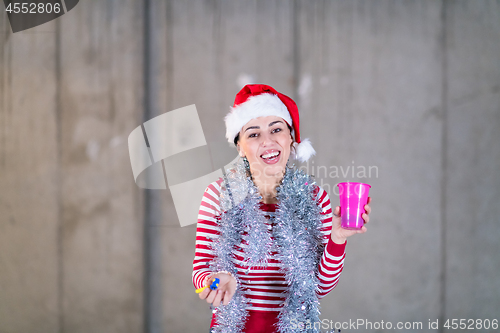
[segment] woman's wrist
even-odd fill
[[[331,237],[330,237],[333,242],[339,245],[341,245],[345,243],[347,239],[347,238],[342,237],[338,237],[332,233],[331,232]]]

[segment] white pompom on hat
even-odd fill
[[[301,141],[300,137],[298,108],[293,100],[287,96],[278,92],[270,86],[261,84],[252,84],[244,86],[236,96],[234,104],[229,113],[225,116],[226,132],[226,137],[230,143],[233,143],[235,138],[246,123],[251,120],[257,117],[274,115],[282,118],[293,128],[293,132],[296,142],[294,143],[295,151],[295,158],[302,162],[306,161],[316,153],[309,139],[305,139]]]

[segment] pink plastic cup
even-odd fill
[[[341,212],[341,227],[345,229],[354,230],[358,230],[362,228],[364,224],[364,221],[361,214],[366,213],[364,206],[367,204],[369,191],[372,185],[356,182],[342,182],[337,185],[339,188],[339,193]]]

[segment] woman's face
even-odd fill
[[[249,162],[252,176],[259,178],[260,174],[270,177],[281,177],[285,169],[290,153],[291,145],[293,141],[291,134],[286,122],[281,117],[275,116],[266,116],[253,119],[243,126],[239,134],[239,141],[238,143],[240,156],[245,156]]]

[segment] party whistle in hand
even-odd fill
[[[205,288],[210,287],[211,290],[214,290],[218,288],[220,280],[218,279],[220,278],[214,278],[214,279],[210,286],[205,286],[198,289],[196,289],[196,293],[201,293]]]

